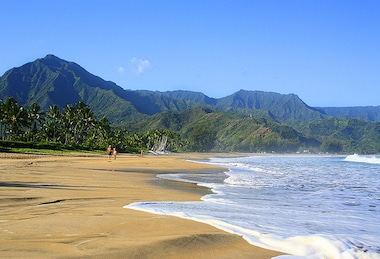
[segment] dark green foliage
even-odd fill
[[[4,102],[0,105],[0,122],[5,126],[2,129],[2,134],[7,134],[11,137],[15,138],[21,134],[24,127],[29,127],[33,122],[29,120],[28,111],[21,106],[19,106],[17,102],[11,97]]]
[[[316,139],[304,137],[289,126],[281,125],[269,119],[259,118],[218,111],[214,111],[206,108],[204,109],[191,109],[181,112],[167,112],[155,115],[134,125],[135,129],[139,129],[144,131],[155,127],[160,128],[164,128],[176,131],[182,136],[188,140],[187,149],[195,151],[211,151],[224,152],[228,151],[253,152],[269,152],[273,151],[280,152],[294,152],[303,147],[315,146],[315,143],[319,143]]]
[[[328,119],[311,122],[303,127],[302,132],[311,135],[327,137],[329,138],[320,138],[323,142],[321,148],[325,150],[333,144],[335,150],[340,150],[344,152],[376,153],[380,152],[379,146],[380,142],[380,122],[372,122],[356,119],[346,119],[333,117]]]
[[[320,148],[322,152],[333,153],[337,153],[342,152],[343,148],[343,143],[341,141],[335,140],[327,140],[329,141],[325,141],[322,143]]]
[[[12,98],[8,98],[5,102],[0,105],[0,124],[1,128],[0,137],[4,140],[15,140],[31,142],[55,142],[60,143],[66,146],[85,146],[91,149],[95,148],[99,148],[99,145],[103,145],[107,137],[107,124],[105,120],[98,121],[88,106],[80,101],[74,106],[70,105],[66,105],[63,110],[59,110],[58,105],[53,105],[49,108],[49,112],[45,114],[40,112],[40,108],[37,104],[33,104],[30,108],[19,106],[17,102]]]
[[[74,149],[74,147],[70,146],[65,146],[60,143],[54,142],[33,142],[27,141],[29,142],[21,141],[0,140],[0,148],[3,152],[8,151],[12,148],[20,148],[39,149],[60,150],[67,150]]]
[[[216,138],[216,132],[212,127],[212,126],[205,124],[197,124],[191,131],[188,136],[188,139],[190,143],[190,147],[192,151],[196,151],[205,152],[212,150],[214,146]]]

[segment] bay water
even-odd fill
[[[193,161],[200,163],[207,163],[227,168],[226,172],[214,173],[184,174],[161,174],[156,177],[176,181],[189,182],[211,188],[214,193],[202,196],[202,201],[186,202],[153,202],[149,201],[129,204],[124,207],[158,214],[172,215],[209,224],[223,230],[243,236],[250,243],[261,247],[283,252],[287,254],[276,258],[380,258],[380,157],[372,156],[351,155],[347,156],[297,155],[259,155],[255,154],[239,157],[218,157],[202,161]]]

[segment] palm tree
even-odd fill
[[[44,125],[47,125],[47,128],[52,128],[53,134],[52,139],[55,143],[56,141],[57,131],[59,120],[61,116],[61,113],[57,105],[56,104],[49,106],[49,112],[48,110],[47,115],[48,123]]]
[[[0,108],[0,133],[1,139],[4,139],[5,137],[5,129],[6,131],[4,121],[5,115],[3,107],[4,104],[2,100],[0,100],[1,101]]]
[[[77,143],[82,142],[87,139],[89,134],[90,136],[90,132],[94,130],[95,129],[96,119],[90,108],[83,102],[79,101],[75,107],[77,114],[78,119],[77,119],[75,127],[74,136],[75,140]]]
[[[74,135],[74,129],[77,118],[76,116],[76,112],[74,108],[71,104],[66,104],[62,113],[62,123],[65,135],[65,139],[64,144],[67,145],[69,144],[69,137]]]
[[[98,143],[98,145],[106,145],[108,144],[107,141],[109,138],[111,134],[111,129],[109,120],[106,118],[104,117],[98,121],[95,121],[95,125],[91,136],[89,136],[89,141],[95,141],[95,139]]]
[[[31,129],[30,131],[33,139],[35,137],[38,131],[45,119],[43,118],[44,114],[45,113],[41,112],[41,107],[36,103],[32,103],[31,107],[28,110],[28,117],[30,121],[31,125]]]
[[[6,102],[1,105],[2,111],[3,121],[5,125],[9,128],[9,133],[11,138],[16,138],[14,137],[20,136],[19,135],[24,127],[28,127],[31,125],[30,121],[28,117],[28,112],[21,106],[19,106],[17,102],[11,97],[9,97]]]

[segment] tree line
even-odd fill
[[[163,114],[155,116],[145,122],[148,126],[139,123],[128,127],[133,133],[124,128],[112,128],[109,120],[104,117],[98,120],[91,110],[84,102],[80,101],[74,105],[68,104],[61,109],[56,105],[51,105],[45,113],[38,104],[34,103],[27,107],[21,106],[11,97],[4,101],[0,101],[0,150],[15,143],[32,147],[44,146],[44,148],[59,149],[104,150],[109,144],[123,152],[160,151],[164,149],[176,152],[187,151],[193,151],[206,152],[210,151],[223,152],[291,152],[304,151],[338,153],[345,152],[378,153],[380,149],[379,139],[380,133],[380,123],[371,123],[353,119],[347,120],[332,118],[303,124],[304,134],[299,133],[291,127],[279,124],[263,118],[250,117],[220,112],[196,110],[189,110],[181,115],[175,114]],[[162,122],[156,125],[162,129],[153,129],[152,122]]]
[[[97,119],[93,112],[84,102],[80,101],[75,105],[67,104],[61,109],[56,105],[51,105],[47,112],[43,112],[38,104],[34,103],[29,107],[20,106],[11,96],[5,101],[0,103],[0,138],[3,140],[39,143],[55,143],[64,148],[75,148],[93,150],[100,150],[109,145],[117,147],[119,151],[136,152],[145,151],[150,149],[154,149],[157,142],[165,136],[166,140],[165,147],[175,151],[179,150],[183,147],[185,142],[181,140],[180,136],[176,133],[170,130],[160,129],[152,130],[142,133],[130,133],[124,129],[112,129],[110,123],[107,118]]]

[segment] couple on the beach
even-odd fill
[[[113,147],[110,145],[109,145],[107,149],[108,157],[109,155],[109,159],[110,161],[113,155],[114,159],[115,160],[116,160],[117,152],[116,147],[111,148]]]

